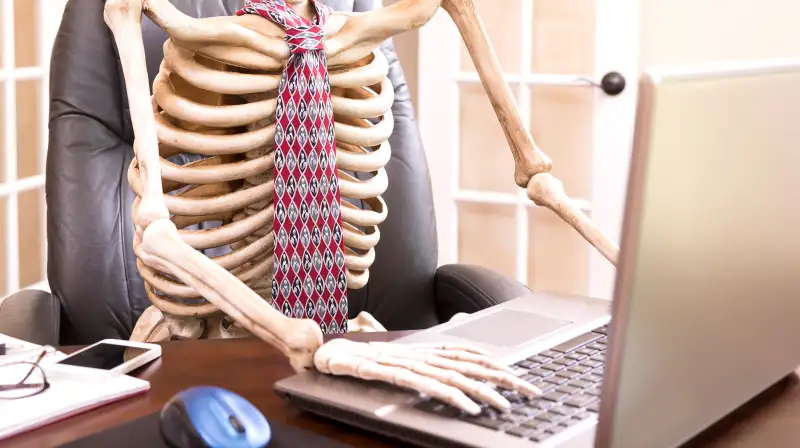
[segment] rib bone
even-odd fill
[[[195,249],[230,248],[234,251],[212,258],[216,263],[232,273],[266,300],[271,300],[271,274],[274,267],[273,252],[275,237],[272,229],[274,184],[273,177],[276,98],[283,62],[269,57],[283,57],[281,52],[240,54],[224,40],[214,42],[213,51],[199,45],[195,35],[177,32],[164,43],[164,59],[154,81],[152,105],[160,147],[160,163],[164,201],[182,240]],[[395,93],[387,77],[388,64],[382,52],[374,48],[366,56],[346,67],[329,64],[340,182],[340,193],[346,202],[342,204],[343,231],[348,288],[357,290],[366,284],[380,234],[377,226],[386,219],[387,207],[380,195],[387,189],[388,181],[384,167],[389,160],[391,151],[388,141],[393,129],[392,105]],[[219,307],[203,299],[197,290],[142,262],[143,255],[138,254],[137,267],[146,284],[147,297],[159,309],[172,316],[206,318],[218,313]],[[227,30],[223,23],[235,23],[234,30],[244,27],[279,40],[283,31],[261,17],[246,16],[212,18],[214,24]],[[183,18],[164,2],[163,8],[151,12],[159,23],[188,23],[201,29],[207,21]],[[353,331],[377,331],[384,328],[366,312],[351,322]],[[139,198],[143,193],[135,159],[129,167],[128,181]],[[206,157],[182,166],[173,163],[166,159],[179,154]],[[223,221],[223,226],[214,229],[186,230],[187,226],[210,221]],[[205,58],[206,53],[217,55],[237,55],[224,64]],[[162,4],[150,1],[150,9]],[[296,188],[310,188],[306,183]],[[307,163],[323,163],[315,159]]]
[[[166,0],[106,0],[105,19],[114,36],[119,51],[130,107],[136,157],[129,170],[129,181],[137,196],[134,202],[134,249],[153,304],[166,315],[190,317],[218,315],[215,327],[222,326],[219,311],[282,352],[297,371],[315,368],[320,372],[388,382],[429,394],[471,413],[478,413],[477,399],[505,409],[510,403],[480,380],[532,395],[539,391],[471,346],[437,346],[360,343],[338,339],[322,345],[322,334],[315,321],[284,316],[265,301],[262,281],[272,270],[271,196],[275,185],[271,178],[274,94],[280,74],[289,54],[281,29],[269,21],[253,16],[194,19],[181,14]],[[552,208],[595,244],[599,234],[571,205],[557,182],[548,174],[551,164],[525,131],[482,26],[470,0],[402,0],[392,6],[359,14],[332,13],[325,31],[336,124],[337,156],[342,197],[364,200],[368,209],[343,204],[349,287],[363,287],[379,235],[377,227],[386,217],[386,207],[380,196],[388,185],[383,168],[389,158],[388,138],[392,131],[392,87],[386,78],[387,65],[376,45],[399,32],[423,26],[442,5],[460,29],[509,142],[516,166],[515,179],[537,203]],[[152,100],[149,96],[140,23],[143,11],[170,35]],[[144,332],[162,337],[173,330],[189,336],[202,328],[174,324],[151,309]],[[190,152],[207,158],[180,167],[168,161],[168,156]],[[178,229],[207,220],[223,220],[223,227],[201,232]],[[366,312],[353,320],[362,331],[383,328]],[[197,250],[227,245],[234,251],[211,259]],[[310,17],[311,5],[303,0],[290,2],[300,14]],[[348,175],[344,170],[373,175],[365,181]]]

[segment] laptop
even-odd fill
[[[669,447],[683,444],[800,366],[800,74],[800,59],[721,64],[643,75],[640,81],[634,144],[613,301],[539,291],[397,340],[401,343],[450,341],[475,344],[515,369],[519,376],[543,388],[543,396],[529,400],[509,391],[501,391],[512,403],[513,411],[504,413],[488,407],[475,418],[425,396],[386,384],[305,372],[275,383],[276,392],[301,409],[422,447]]]

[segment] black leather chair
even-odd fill
[[[134,197],[125,177],[132,155],[133,138],[125,90],[114,41],[102,18],[104,0],[73,0],[68,3],[53,49],[50,87],[49,144],[46,177],[48,248],[48,275],[52,293],[28,290],[15,294],[0,304],[0,332],[39,344],[89,344],[104,338],[128,339],[140,314],[149,305],[132,250],[131,204]],[[367,287],[349,294],[351,317],[366,309],[390,330],[426,328],[448,320],[456,313],[473,312],[530,292],[523,284],[482,267],[462,265],[437,266],[437,239],[430,178],[404,75],[390,40],[381,47],[391,64],[389,73],[397,97],[393,106],[395,126],[390,142],[393,156],[386,169],[391,182],[384,196],[389,208],[388,219],[381,225],[381,237]],[[245,0],[171,0],[176,7],[194,17],[232,15]],[[145,18],[143,31],[151,83],[158,70],[166,34]],[[379,0],[325,0],[335,10],[362,11],[381,6]]]

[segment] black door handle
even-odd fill
[[[624,89],[626,85],[626,80],[621,73],[613,71],[603,75],[600,84],[594,83],[593,84],[599,87],[608,95],[615,96],[621,93]]]

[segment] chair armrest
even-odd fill
[[[435,275],[436,303],[437,314],[441,322],[447,322],[457,313],[472,313],[518,297],[527,295],[532,293],[528,287],[521,283],[500,273],[480,266],[459,264],[449,264],[438,268]]]
[[[34,289],[20,291],[0,300],[0,333],[38,345],[59,345],[60,315],[61,308],[59,299],[50,293]]]

